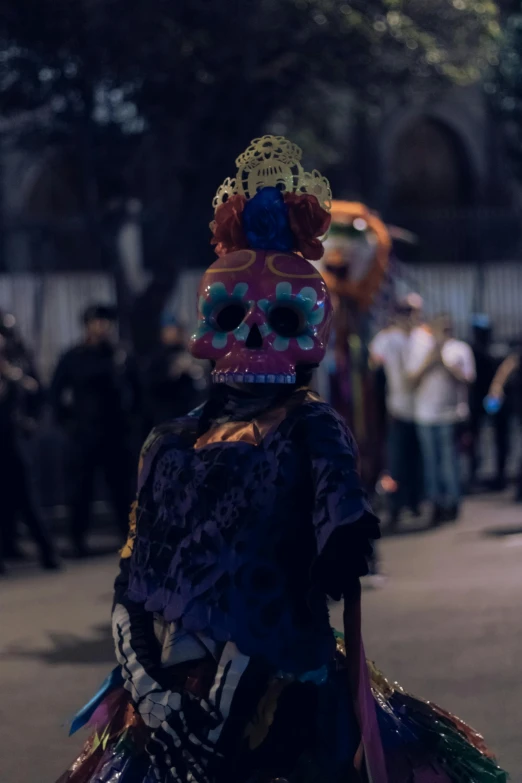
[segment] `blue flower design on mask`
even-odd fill
[[[296,294],[292,294],[292,286],[290,282],[282,282],[277,285],[275,302],[264,299],[258,302],[259,306],[268,317],[270,310],[276,306],[287,304],[299,310],[305,322],[305,329],[295,338],[277,335],[273,344],[274,349],[280,351],[287,350],[291,339],[295,339],[302,350],[310,350],[314,345],[313,337],[316,333],[316,327],[325,319],[324,303],[317,304],[317,292],[311,287],[304,287]],[[267,322],[263,336],[274,331]]]
[[[249,247],[253,249],[267,249],[287,252],[294,249],[296,242],[289,225],[288,210],[281,192],[277,187],[264,187],[252,198],[246,202],[243,213],[243,226],[247,239]]]
[[[213,333],[212,346],[217,349],[221,349],[226,347],[228,342],[229,333],[217,330],[212,319],[214,314],[220,305],[236,302],[244,302],[244,298],[248,290],[248,283],[237,283],[234,288],[232,295],[228,293],[225,286],[222,282],[216,282],[211,285],[208,290],[208,297],[200,296],[199,301],[199,311],[200,321],[194,338],[199,339],[210,332]],[[248,328],[246,328],[246,335],[243,336],[246,325],[242,324],[232,333],[240,340],[245,340],[248,333]]]

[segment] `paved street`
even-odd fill
[[[392,679],[396,679],[411,691],[439,702],[483,731],[516,782],[522,779],[521,667],[522,655],[522,615],[520,606],[522,591],[522,509],[509,503],[508,498],[469,500],[462,523],[433,533],[409,533],[384,540],[380,552],[390,580],[383,589],[365,591],[365,635],[368,653]],[[83,564],[71,565],[65,574],[49,575],[23,568],[0,584],[0,633],[0,783],[53,783],[81,747],[83,737],[67,738],[66,721],[91,696],[113,664],[109,624],[111,587],[117,560],[108,556]],[[339,609],[333,608],[333,620],[339,621]]]

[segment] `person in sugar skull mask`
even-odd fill
[[[332,225],[325,244],[325,252],[320,267],[334,304],[333,338],[330,346],[329,400],[334,408],[344,417],[356,437],[360,453],[362,478],[367,487],[374,487],[382,468],[382,435],[383,423],[379,411],[376,377],[369,367],[368,345],[373,326],[375,303],[386,282],[391,248],[390,231],[384,223],[363,204],[352,202],[332,201]]]
[[[498,771],[473,733],[450,716],[395,689],[366,662],[361,641],[359,576],[365,574],[372,541],[379,536],[378,523],[360,486],[355,443],[342,418],[309,389],[310,375],[325,353],[332,307],[324,280],[307,259],[319,260],[329,221],[330,189],[318,172],[305,173],[300,165],[301,150],[280,136],[257,139],[237,161],[238,175],[217,192],[212,230],[219,258],[204,274],[199,294],[199,325],[191,343],[194,356],[213,361],[213,391],[207,403],[190,415],[161,426],[152,433],[141,452],[137,497],[115,587],[113,630],[118,665],[96,696],[74,719],[72,731],[89,722],[97,730],[60,783],[188,783],[268,783],[276,780],[381,783],[445,783],[462,779],[487,780],[484,774]],[[344,639],[330,628],[327,598],[344,599]],[[453,759],[447,759],[448,736],[452,738]],[[483,777],[465,777],[470,769],[482,771]]]

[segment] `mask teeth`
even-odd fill
[[[222,383],[224,384],[233,382],[238,383],[280,384],[296,384],[296,374],[277,374],[243,373],[223,373],[214,371],[212,374],[212,381],[215,383]]]

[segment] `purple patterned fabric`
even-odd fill
[[[154,434],[145,449],[139,490],[136,541],[130,567],[129,599],[144,603],[147,610],[162,613],[168,621],[174,620],[187,630],[206,632],[218,641],[233,640],[244,654],[262,656],[276,668],[293,673],[316,669],[331,660],[336,646],[329,623],[326,598],[312,578],[312,567],[335,531],[362,519],[370,510],[360,486],[356,465],[356,446],[344,422],[326,403],[308,400],[290,412],[277,429],[256,446],[245,442],[218,442],[195,449],[198,421],[193,418],[179,419]],[[368,532],[361,548],[376,534],[374,517],[368,514]]]

